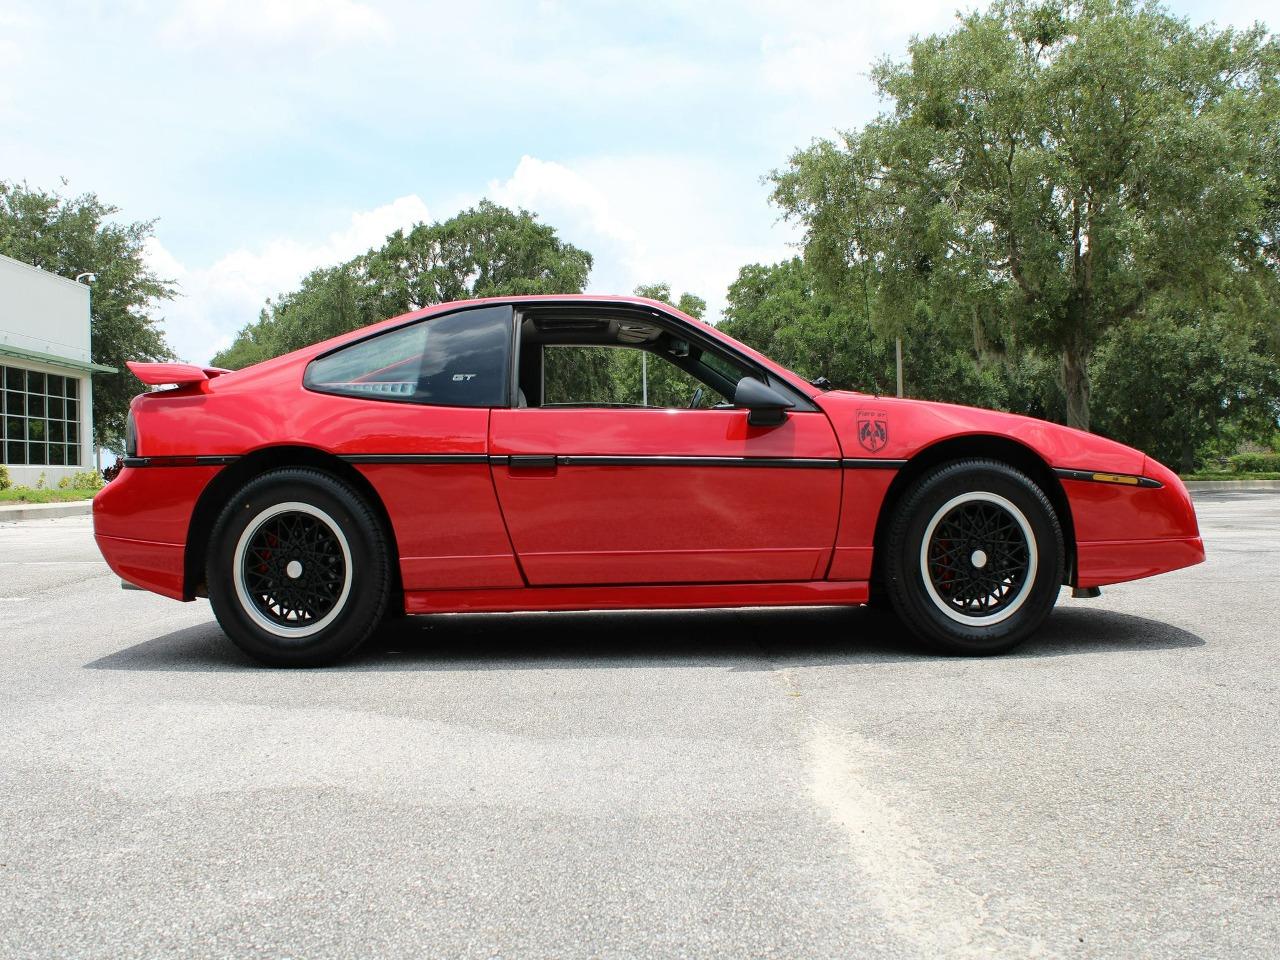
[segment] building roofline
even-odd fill
[[[51,278],[89,292],[89,287],[72,279],[3,254],[0,254],[0,260],[10,263],[42,276]]]
[[[0,358],[9,357],[28,360],[54,366],[86,372],[119,373],[118,368],[112,366],[96,363],[71,359],[41,352],[22,349],[8,344],[0,343]]]

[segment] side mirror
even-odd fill
[[[752,377],[744,377],[738,382],[734,396],[734,407],[749,410],[748,423],[757,426],[775,426],[783,423],[786,417],[786,410],[794,406],[793,402],[788,399],[760,380]]]

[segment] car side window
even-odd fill
[[[475,407],[503,406],[507,404],[512,310],[508,305],[464,310],[428,319],[369,338],[312,361],[304,377],[304,386],[317,392],[436,405]]]
[[[728,402],[727,398],[709,383],[678,367],[660,354],[628,347],[585,345],[546,345],[543,349],[543,406],[606,407],[694,408],[704,409]]]

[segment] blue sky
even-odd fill
[[[511,2],[423,3],[364,0],[184,0],[57,3],[52,0],[4,0],[0,5],[0,178],[74,192],[91,190],[122,207],[122,217],[159,220],[149,256],[158,273],[178,281],[184,296],[162,308],[170,341],[182,358],[203,363],[256,315],[265,297],[291,288],[307,270],[361,253],[397,227],[449,216],[485,196],[532,210],[597,257],[590,290],[628,293],[637,283],[664,281],[707,298],[714,318],[740,265],[788,257],[797,234],[768,203],[761,177],[809,140],[863,123],[880,109],[867,74],[870,63],[885,53],[900,56],[910,35],[948,29],[956,1],[827,3],[793,0],[614,3]],[[1223,3],[1173,3],[1171,8],[1196,20],[1245,25],[1268,16],[1269,3],[1241,0]]]

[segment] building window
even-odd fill
[[[0,462],[10,465],[53,466],[80,466],[80,379],[0,365]]]

